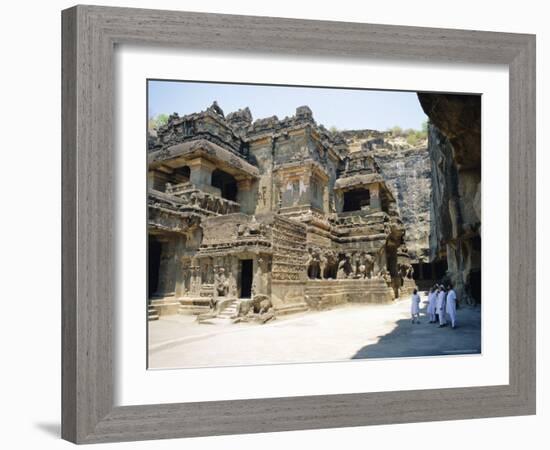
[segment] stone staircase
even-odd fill
[[[159,318],[159,313],[158,309],[154,306],[152,305],[148,305],[148,311],[147,309],[148,316],[148,320],[151,321],[158,320]]]
[[[225,319],[229,320],[235,318],[237,315],[238,301],[239,300],[235,299],[223,306],[223,308],[218,312],[217,317],[218,318]]]
[[[238,313],[239,301],[238,299],[229,299],[231,300],[226,300],[218,311],[204,314],[198,316],[199,323],[225,325],[231,324],[236,317]]]

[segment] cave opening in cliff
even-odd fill
[[[364,207],[370,205],[370,193],[368,189],[355,189],[345,192],[344,193],[344,199],[343,212],[359,211]]]

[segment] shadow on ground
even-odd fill
[[[464,306],[457,310],[457,318],[458,326],[454,329],[449,326],[441,328],[436,324],[429,323],[426,314],[425,316],[425,305],[421,312],[421,324],[412,324],[409,318],[397,321],[394,330],[387,334],[379,337],[378,343],[362,346],[351,359],[408,357],[423,356],[458,355],[465,354],[481,354],[481,308]]]

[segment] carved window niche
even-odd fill
[[[236,201],[238,192],[237,181],[232,175],[219,169],[215,169],[212,173],[212,186],[219,189],[221,194],[222,198],[232,201]]]
[[[343,212],[361,211],[369,207],[371,203],[371,195],[369,189],[363,188],[359,188],[344,192]]]

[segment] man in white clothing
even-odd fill
[[[440,290],[437,296],[436,307],[436,312],[439,317],[439,327],[443,327],[446,326],[446,315],[445,317],[446,309],[446,294],[445,287],[441,284]]]
[[[450,284],[446,286],[448,291],[446,299],[446,312],[449,316],[451,321],[451,327],[454,329],[456,325],[456,303],[457,297],[455,292]]]
[[[437,292],[437,286],[432,286],[430,289],[428,296],[428,302],[427,313],[429,317],[429,323],[435,323],[436,321],[436,314],[435,312]]]
[[[411,297],[411,316],[413,325],[415,322],[420,325],[419,315],[420,309],[419,304],[420,306],[420,297],[418,294],[417,289],[414,289],[413,294]]]

